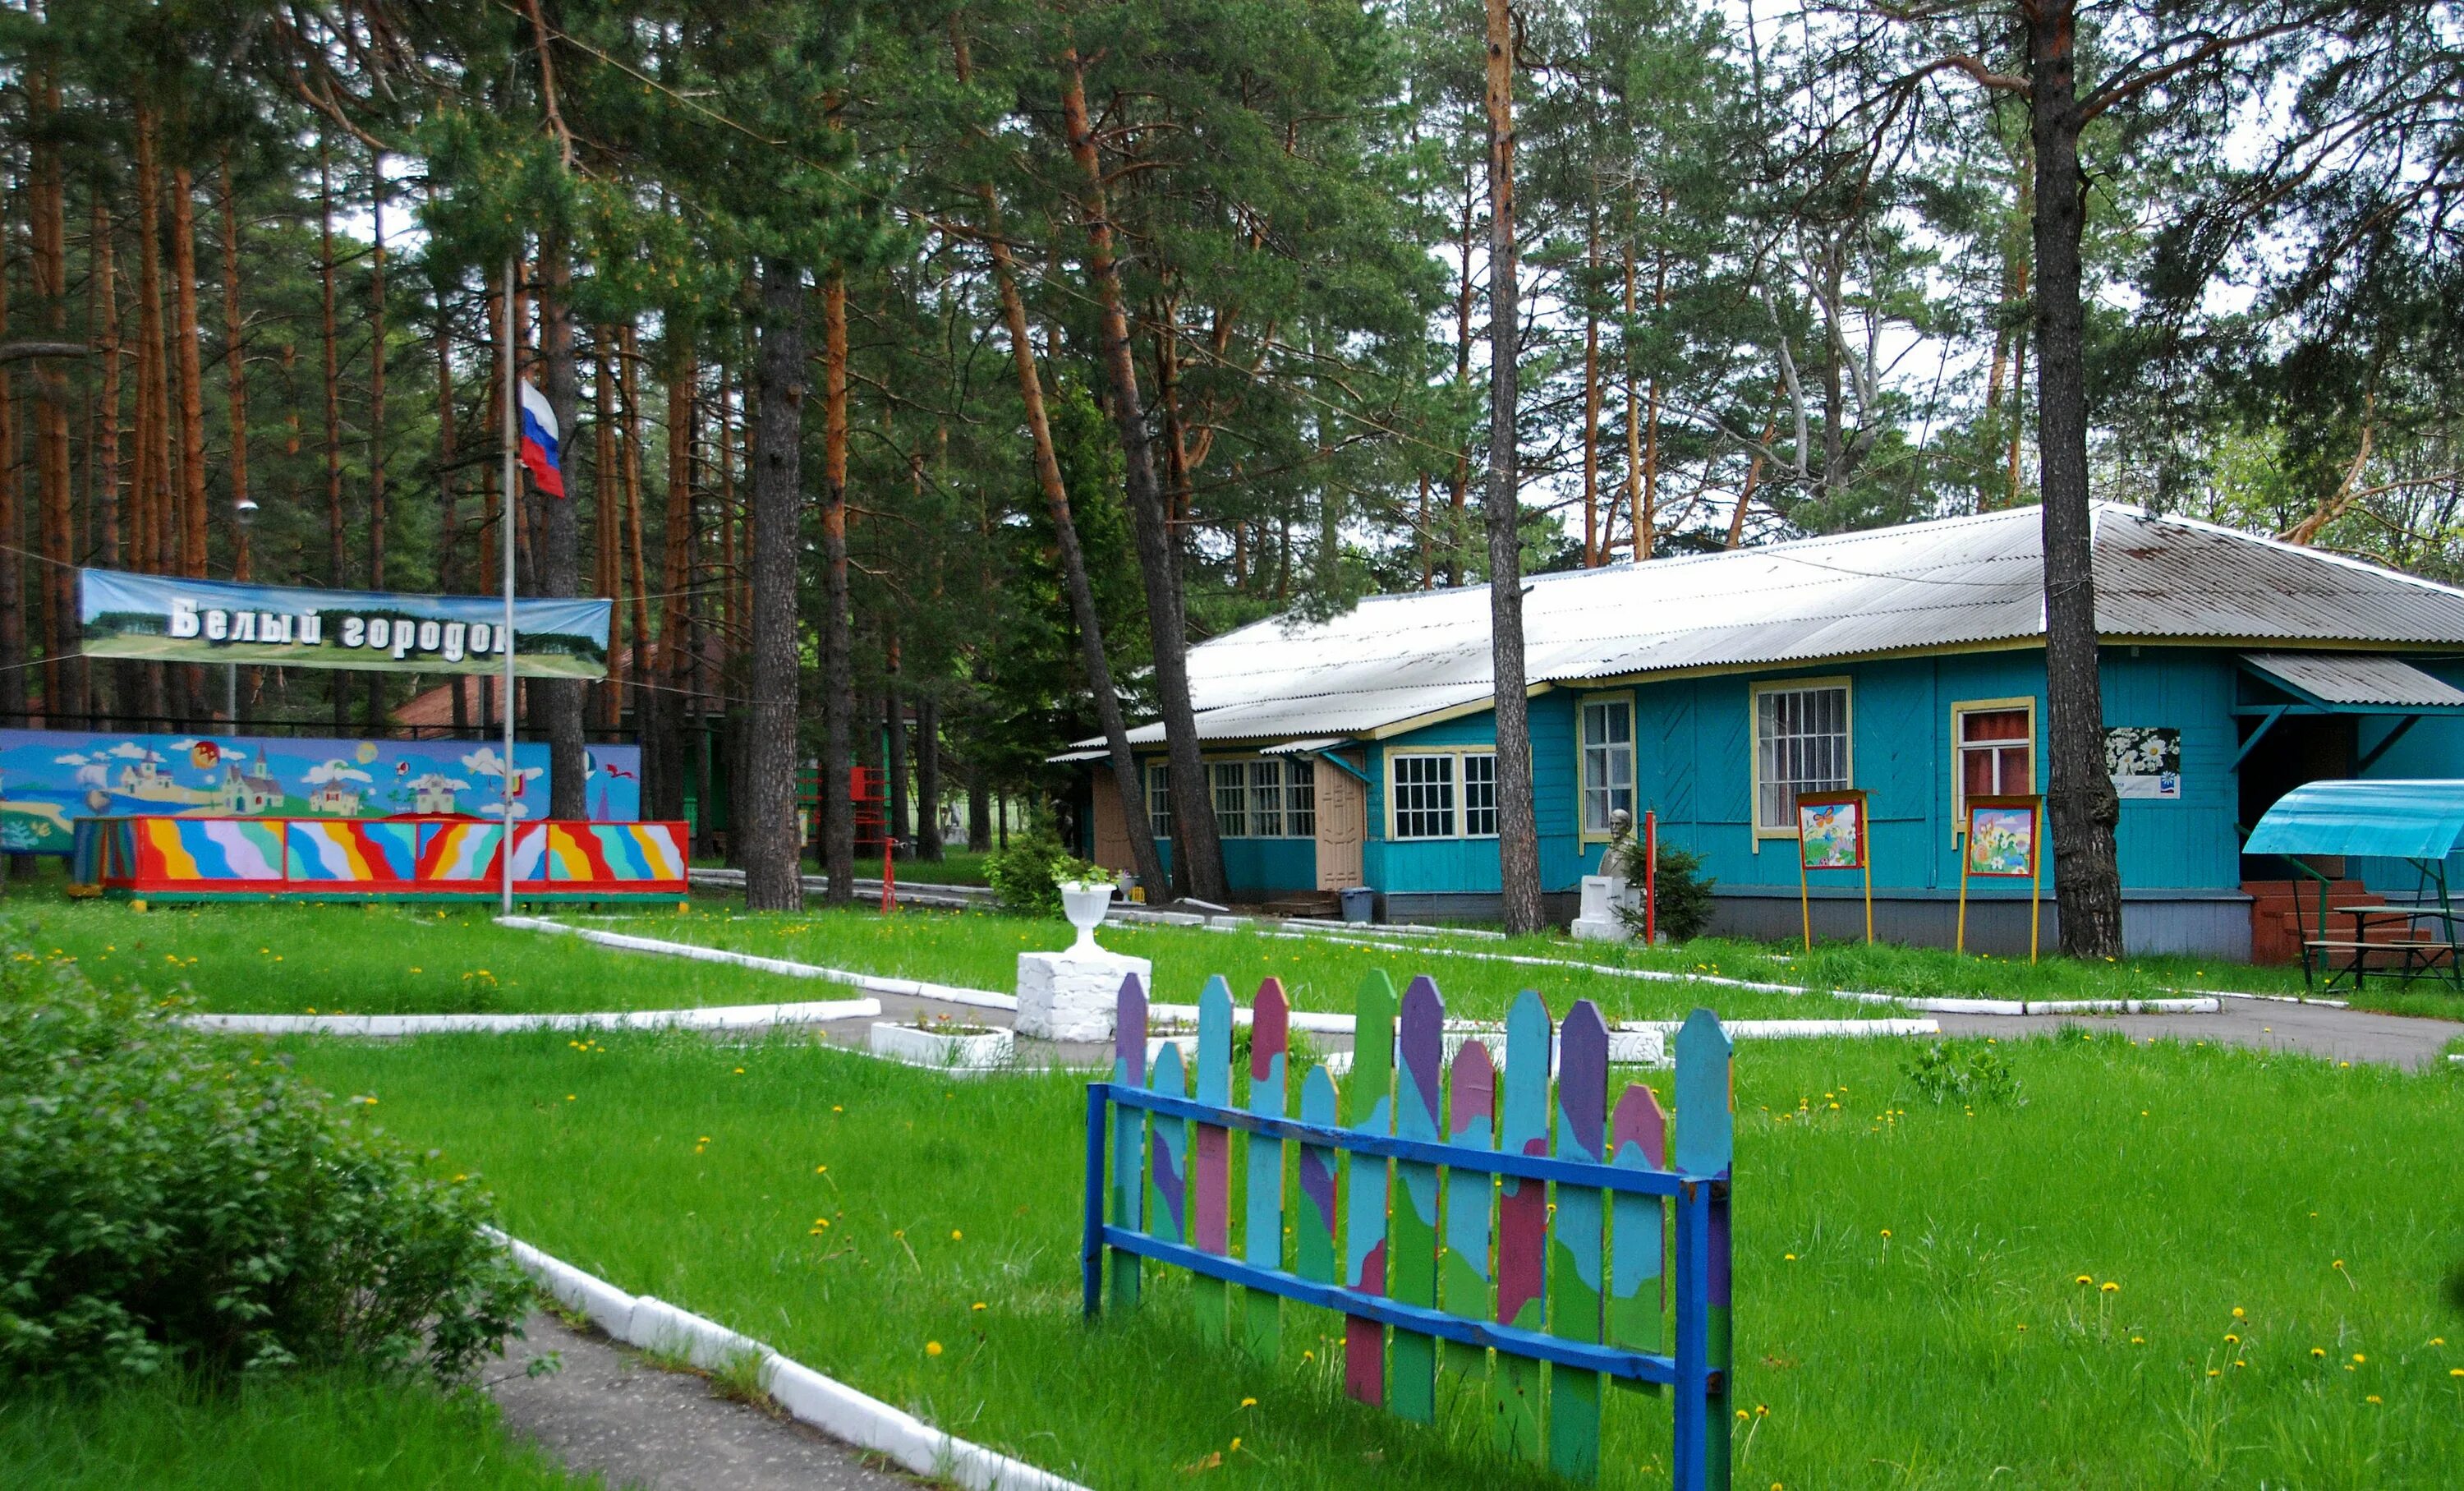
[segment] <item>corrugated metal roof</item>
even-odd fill
[[[2441,708],[2464,706],[2464,692],[2399,659],[2367,654],[2255,654],[2244,656],[2243,662],[2302,693],[2328,704],[2364,706],[2380,705]]]
[[[1528,678],[1536,684],[1643,677],[1682,670],[1769,665],[2030,639],[2043,634],[2040,510],[2031,507],[1728,551],[1530,577],[1525,593]],[[2214,525],[2097,503],[2095,540],[2100,631],[2111,637],[2464,645],[2464,590]],[[1348,612],[1318,622],[1262,621],[1192,649],[1189,663],[1200,738],[1220,742],[1361,733],[1486,701],[1490,693],[1488,590],[1485,586],[1370,597]],[[1133,730],[1133,741],[1160,740],[1159,725]]]

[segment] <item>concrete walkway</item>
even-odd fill
[[[2436,1063],[2445,1045],[2464,1035],[2464,1024],[2327,1006],[2226,996],[2217,1013],[2149,1016],[1940,1016],[1945,1034],[1968,1036],[2045,1034],[2069,1026],[2124,1032],[2136,1038],[2156,1037],[2299,1052],[2338,1060],[2376,1062],[2418,1070]]]
[[[527,1338],[508,1342],[505,1355],[488,1368],[484,1383],[512,1433],[534,1439],[577,1474],[601,1473],[611,1487],[641,1487],[648,1491],[914,1491],[923,1483],[902,1474],[869,1468],[855,1450],[809,1428],[714,1395],[708,1381],[692,1373],[665,1371],[600,1336],[575,1331],[552,1316],[535,1312],[524,1323]],[[530,1366],[552,1352],[559,1366],[532,1376]]]

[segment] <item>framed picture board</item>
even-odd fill
[[[2042,799],[2039,795],[1972,796],[1966,800],[1966,835],[1963,847],[1956,946],[1964,953],[1969,879],[2010,879],[2029,881],[2030,944],[2031,963],[2036,961],[2040,929],[2039,863],[2042,823]]]
[[[1808,871],[1867,869],[1867,794],[1859,790],[1817,794],[1799,794],[1796,809],[1801,867]]]
[[[2040,836],[2041,798],[2032,795],[1976,796],[1966,799],[1967,823],[1963,874],[1976,878],[2036,879]]]

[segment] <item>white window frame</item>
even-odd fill
[[[1965,837],[1966,826],[1964,767],[1967,751],[1961,731],[1965,715],[2025,710],[2027,717],[2027,733],[2023,742],[1995,743],[2001,747],[2023,743],[2030,753],[2030,782],[2026,791],[2035,792],[2041,778],[2041,751],[2038,747],[2036,701],[2035,696],[1959,701],[1950,705],[1949,766],[1951,799],[1951,835],[1954,841]]]
[[[1150,825],[1156,838],[1169,842],[1173,837],[1173,817],[1169,785],[1169,762],[1151,762],[1146,766],[1144,778]]]
[[[1317,762],[1312,757],[1287,753],[1279,758],[1284,764],[1284,837],[1314,841],[1316,810],[1315,795]],[[1305,818],[1307,825],[1305,829],[1300,825]]]
[[[1594,829],[1588,818],[1589,800],[1594,789],[1589,785],[1588,763],[1595,748],[1614,754],[1616,743],[1604,743],[1595,748],[1587,738],[1589,711],[1595,706],[1623,705],[1627,728],[1623,788],[1628,814],[1639,816],[1636,806],[1639,799],[1637,727],[1639,713],[1636,697],[1633,692],[1587,694],[1578,700],[1575,736],[1578,844],[1604,843],[1613,836],[1606,821],[1617,806],[1616,795],[1620,784],[1611,779],[1598,789],[1608,796],[1602,826]]]
[[[1459,752],[1460,760],[1457,770],[1460,836],[1468,839],[1495,839],[1498,835],[1496,825],[1498,813],[1496,754],[1494,748],[1483,749],[1466,748]],[[1487,790],[1489,801],[1485,811],[1491,826],[1485,832],[1475,832],[1473,824],[1472,786],[1470,765],[1475,759],[1488,762]]]
[[[1749,811],[1757,853],[1763,839],[1793,840],[1799,836],[1793,814],[1784,826],[1766,826],[1761,814],[1764,744],[1760,729],[1762,701],[1766,696],[1836,690],[1842,694],[1841,745],[1841,779],[1837,790],[1849,790],[1856,781],[1854,764],[1854,680],[1846,676],[1783,679],[1753,683],[1749,688],[1748,728],[1749,759]]]
[[[1397,748],[1387,750],[1385,758],[1386,839],[1396,843],[1423,843],[1462,838],[1463,818],[1461,797],[1460,748]],[[1397,774],[1399,764],[1405,761],[1443,761],[1446,765],[1445,829],[1443,833],[1404,835],[1399,832],[1402,819],[1400,784]],[[1415,808],[1415,813],[1434,811]]]
[[[1314,764],[1284,755],[1254,755],[1204,757],[1210,804],[1214,807],[1220,840],[1251,839],[1285,841],[1313,841],[1315,837]],[[1268,835],[1253,832],[1262,815],[1260,806],[1265,792],[1272,792],[1277,805],[1272,812],[1280,832]],[[1274,767],[1278,780],[1272,785],[1259,781],[1261,767]],[[1227,809],[1225,794],[1239,792],[1239,809]],[[1150,812],[1152,816],[1158,790],[1150,778]],[[1293,780],[1296,771],[1308,773],[1308,780],[1296,785]],[[1295,816],[1306,819],[1307,830],[1295,830]],[[1166,768],[1161,763],[1149,768],[1158,777]],[[1228,778],[1237,769],[1237,786]],[[1308,804],[1296,809],[1295,800]]]

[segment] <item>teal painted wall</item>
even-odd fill
[[[1316,887],[1317,879],[1315,839],[1228,837],[1221,840],[1225,873],[1231,893],[1242,900],[1256,901]],[[1173,846],[1169,838],[1157,844],[1167,875],[1171,872]],[[1142,782],[1150,766],[1164,759],[1158,755],[1138,760]],[[1320,762],[1317,770],[1322,773],[1338,769]]]

